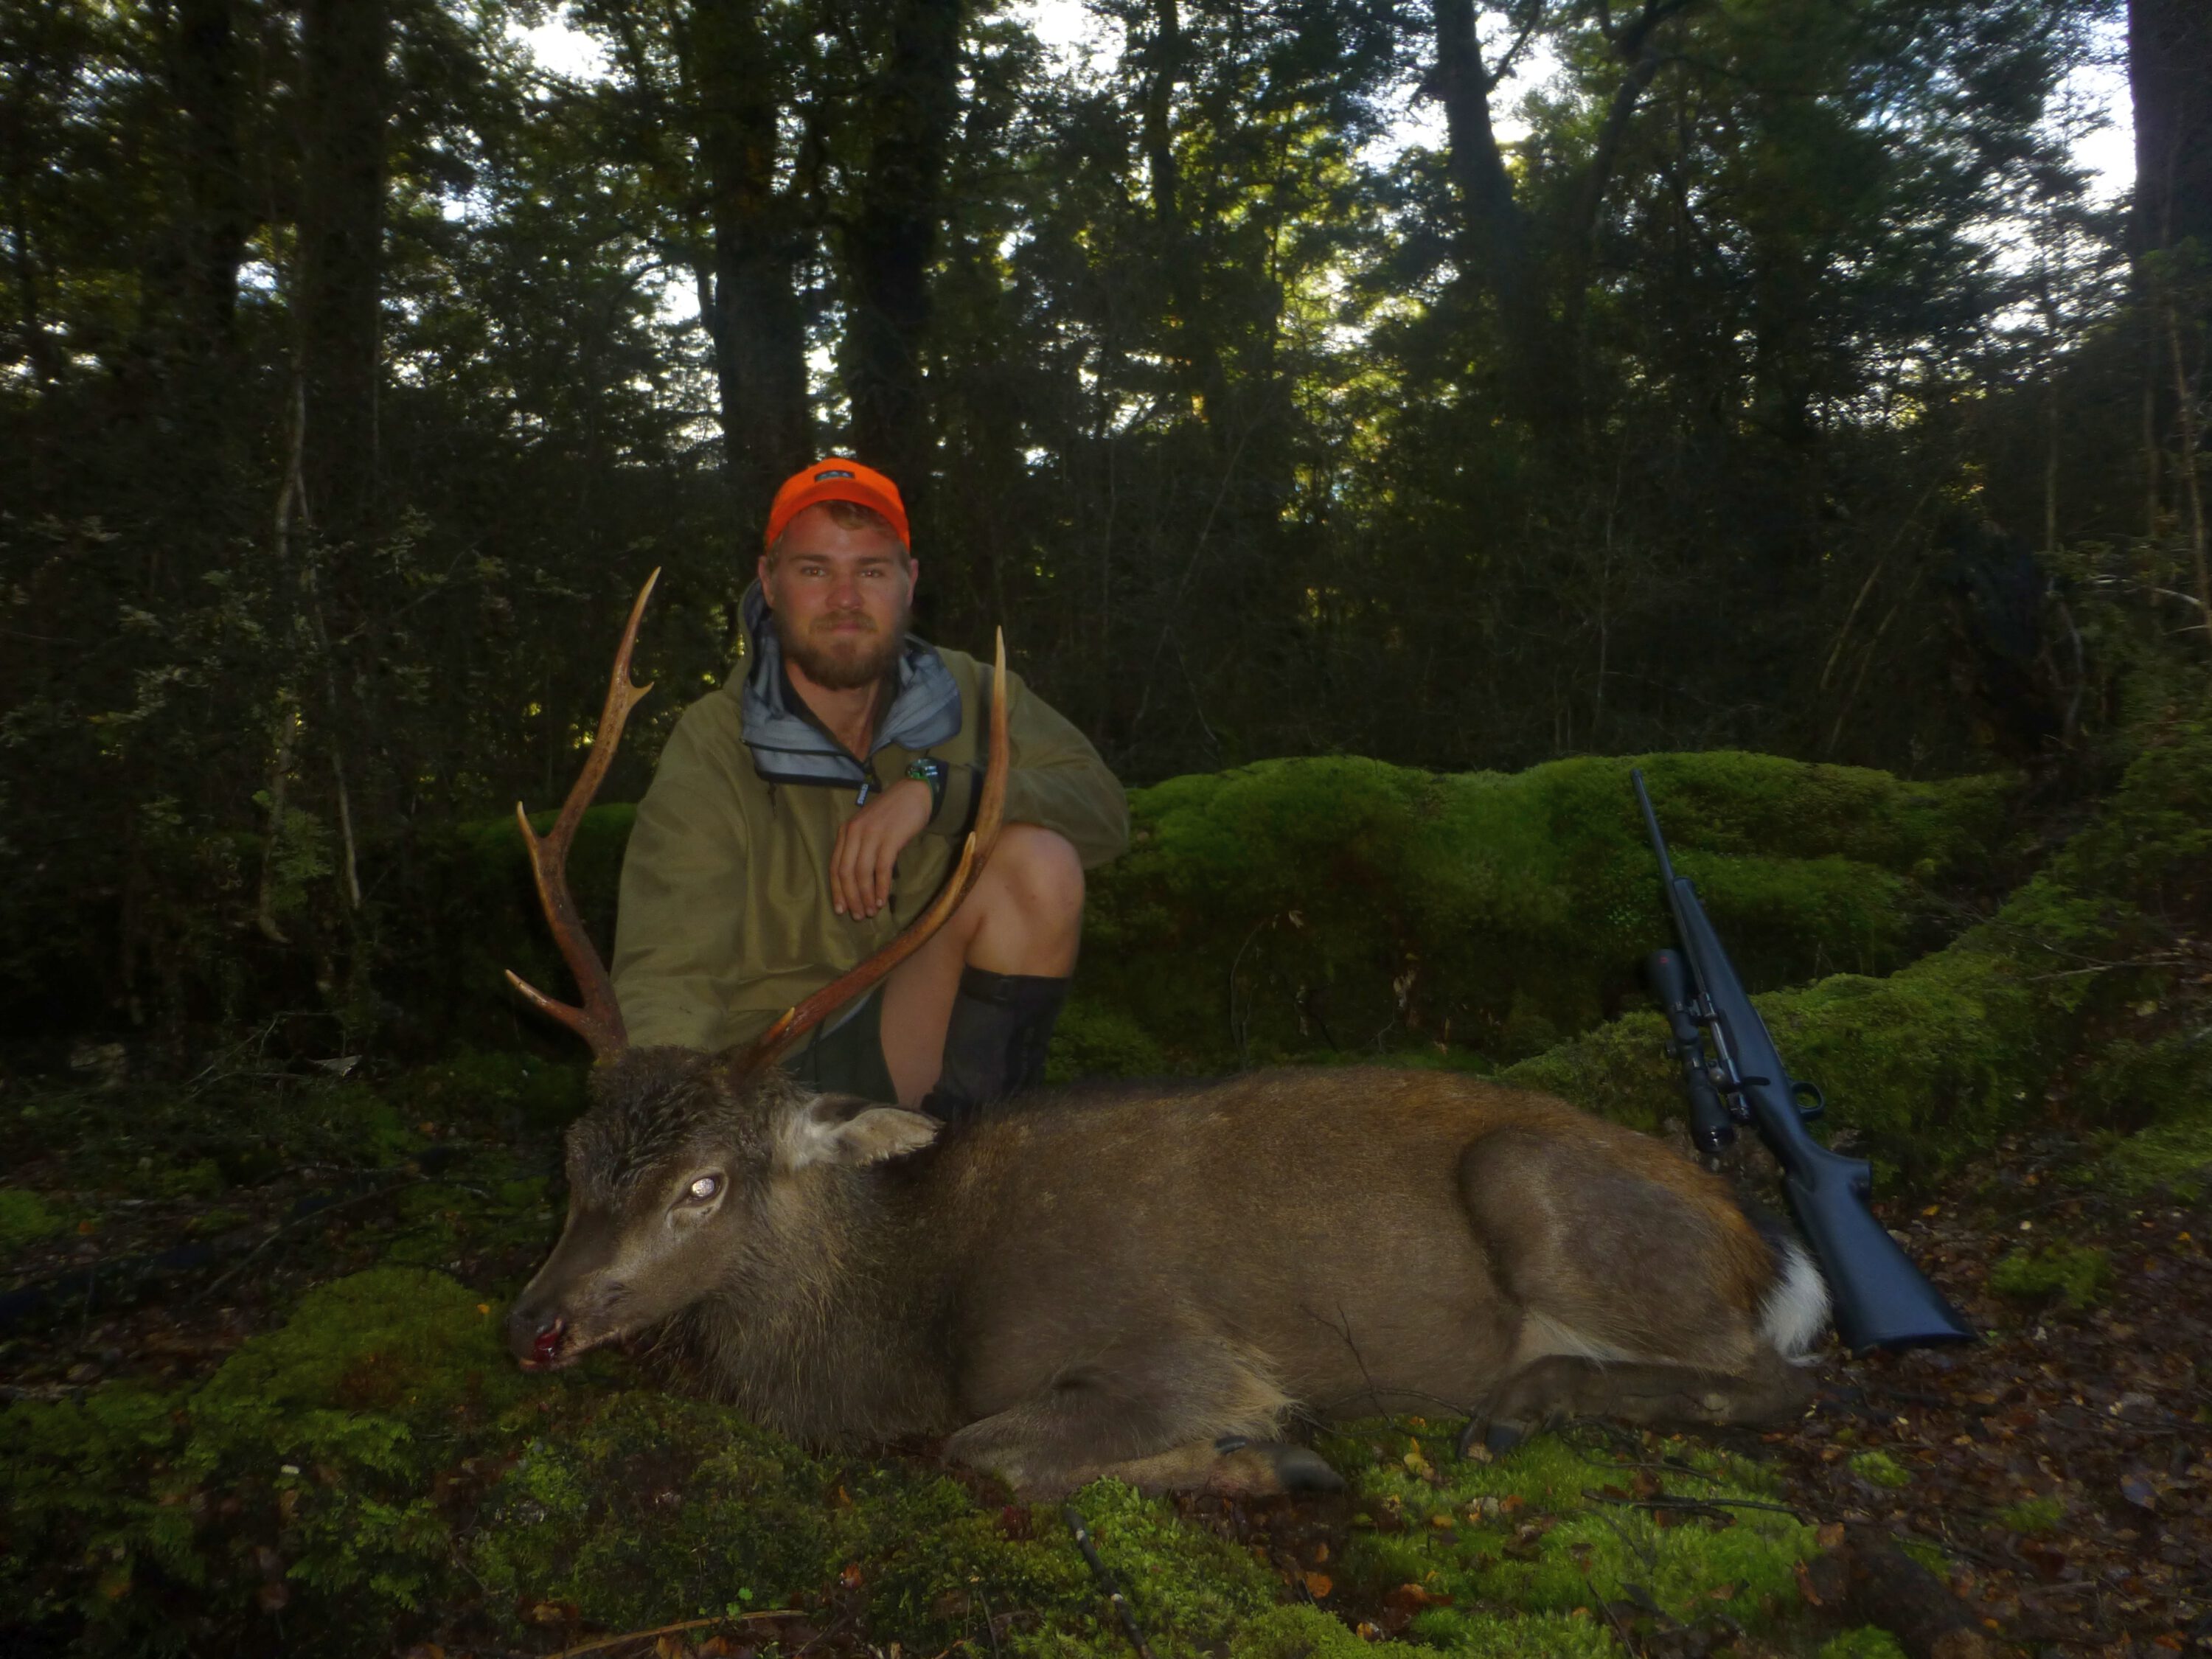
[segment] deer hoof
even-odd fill
[[[1346,1484],[1343,1477],[1319,1455],[1304,1447],[1279,1443],[1268,1448],[1278,1478],[1287,1492],[1332,1492],[1344,1490]]]
[[[1481,1444],[1492,1457],[1504,1455],[1517,1448],[1528,1437],[1525,1430],[1509,1423],[1492,1421],[1481,1428]],[[1476,1431],[1476,1425],[1471,1422],[1462,1437],[1461,1449],[1462,1457],[1469,1455]]]
[[[1340,1491],[1346,1486],[1342,1476],[1312,1450],[1285,1443],[1244,1441],[1218,1459],[1202,1489],[1216,1496],[1248,1498]]]

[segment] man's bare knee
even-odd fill
[[[1054,831],[1031,823],[1006,825],[985,870],[984,881],[992,884],[1020,911],[1038,921],[1070,922],[1080,917],[1086,889],[1080,860],[1070,841]]]

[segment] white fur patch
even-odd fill
[[[1816,1264],[1801,1243],[1792,1238],[1778,1246],[1783,1262],[1780,1273],[1767,1295],[1760,1315],[1761,1329],[1778,1352],[1793,1360],[1806,1353],[1827,1322],[1831,1306],[1829,1290]]]
[[[1514,1358],[1515,1368],[1538,1358],[1557,1355],[1579,1358],[1602,1364],[1631,1361],[1637,1357],[1617,1346],[1590,1337],[1542,1312],[1528,1313]]]

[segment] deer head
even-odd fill
[[[985,781],[976,821],[954,874],[927,912],[881,951],[784,1014],[754,1042],[711,1056],[677,1048],[630,1049],[610,977],[580,918],[565,878],[565,857],[574,831],[606,771],[629,709],[649,689],[630,683],[630,654],[658,570],[640,592],[622,640],[593,749],[551,832],[541,841],[517,806],[549,923],[580,991],[581,1006],[562,1004],[508,974],[523,996],[586,1038],[596,1054],[591,1109],[567,1133],[569,1215],[556,1249],[509,1312],[509,1346],[526,1368],[552,1368],[663,1320],[769,1255],[774,1240],[818,1229],[818,1190],[826,1174],[926,1146],[939,1126],[923,1113],[802,1090],[778,1070],[776,1060],[830,1013],[872,988],[939,929],[970,890],[1001,826],[1010,757],[1003,636],[998,641]]]

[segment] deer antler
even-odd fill
[[[627,1047],[626,1030],[609,975],[580,920],[565,877],[565,861],[574,835],[611,764],[631,708],[653,688],[630,683],[630,660],[641,617],[660,571],[657,568],[645,582],[635,600],[616,658],[607,697],[589,757],[550,833],[541,840],[532,829],[523,804],[516,804],[517,821],[530,850],[537,885],[552,933],[584,999],[580,1009],[544,995],[509,969],[507,979],[534,1006],[586,1038],[598,1060],[609,1060]]]
[[[929,939],[969,894],[994,847],[1002,824],[1010,762],[1008,721],[1011,696],[1006,678],[1003,629],[996,639],[986,772],[975,826],[968,837],[957,868],[929,909],[879,951],[787,1012],[737,1059],[733,1069],[738,1076],[747,1076],[772,1064],[828,1015],[876,984]]]

